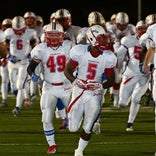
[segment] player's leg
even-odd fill
[[[85,104],[81,107],[83,107],[82,110],[84,107],[84,118],[82,127],[83,129],[80,135],[80,136],[77,149],[75,151],[75,155],[79,155],[77,154],[83,155],[83,153],[87,146],[91,138],[92,130],[93,126],[99,115],[101,107],[102,96],[98,96],[96,97],[92,96],[92,98],[91,96],[87,103],[85,101]],[[82,101],[81,104],[82,106]]]
[[[135,86],[137,82],[136,81],[133,77],[123,77],[122,80],[120,87],[119,98],[119,107],[127,107],[129,103],[130,99],[131,96]]]
[[[22,104],[23,104],[24,98],[24,91],[26,87],[27,81],[26,82],[27,78],[27,66],[25,65],[17,64],[16,66],[16,70],[18,70],[18,72],[16,81],[16,85],[18,92],[16,98],[16,106],[13,110],[12,112],[14,116],[18,116],[20,112]]]
[[[156,70],[154,70],[153,77],[153,84],[152,93],[154,102],[154,106],[155,118],[155,135],[156,133]]]
[[[58,98],[56,106],[55,114],[57,114],[57,116],[61,119],[61,123],[59,129],[60,130],[66,130],[64,129],[68,128],[68,120],[65,107],[64,104],[63,104],[61,99],[59,98]]]
[[[1,68],[1,88],[2,100],[2,104],[1,102],[0,107],[7,107],[8,105],[8,99],[7,101],[8,95],[8,85],[9,81],[8,72],[7,66],[3,67],[2,65]]]
[[[140,102],[141,98],[145,93],[148,87],[148,78],[144,77],[139,77],[135,80],[137,81],[136,86],[133,91],[132,97],[131,99],[131,103],[130,107],[128,120],[127,124],[126,131],[133,131],[133,124],[139,111],[140,106]]]
[[[45,137],[49,146],[47,151],[48,155],[50,153],[55,153],[56,151],[55,134],[54,126],[53,125],[53,121],[52,123],[53,119],[55,110],[57,99],[55,96],[54,97],[50,91],[46,91],[46,88],[44,88],[41,97],[40,104],[42,115],[43,130],[44,132]]]
[[[107,91],[107,89],[104,89],[103,92],[103,98],[101,103],[101,107],[99,115],[95,123],[94,122],[93,130],[92,131],[96,134],[100,134],[101,132],[101,113],[102,107],[105,101],[105,95]]]

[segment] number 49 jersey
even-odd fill
[[[31,57],[35,59],[39,59],[43,68],[43,72],[44,80],[49,83],[56,83],[65,82],[63,81],[67,79],[66,78],[64,74],[64,70],[66,63],[66,62],[69,58],[69,52],[73,44],[72,41],[66,40],[65,39],[61,46],[56,49],[53,48],[47,45],[48,44],[44,42],[39,44],[32,49],[31,53]]]

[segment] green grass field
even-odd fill
[[[134,132],[126,132],[125,129],[127,121],[129,108],[123,109],[115,109],[112,107],[112,103],[106,100],[106,104],[103,105],[102,116],[102,123],[101,125],[102,133],[98,135],[93,134],[91,140],[84,153],[84,156],[154,156],[156,149],[156,137],[154,129],[154,113],[152,103],[150,106],[146,107],[142,105],[139,112],[134,124]],[[19,117],[14,117],[11,112],[15,105],[15,97],[9,95],[9,106],[6,108],[0,108],[0,156],[46,156],[46,153],[48,146],[44,136],[42,126],[41,119],[41,115],[39,103],[39,96],[36,101],[31,108],[27,109],[22,106],[21,113]],[[70,133],[68,130],[61,132],[58,129],[61,120],[55,118],[54,121],[56,134],[55,135],[56,142],[58,147],[58,152],[51,155],[60,156],[74,156],[74,151],[77,146],[81,129],[76,133]]]

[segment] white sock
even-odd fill
[[[55,141],[55,137],[54,139],[55,135],[55,131],[53,125],[51,123],[47,124],[43,123],[43,126],[44,132],[48,145],[51,146],[56,144]]]
[[[81,138],[80,137],[77,150],[80,151],[82,151],[83,152],[86,147],[87,146],[89,141],[86,141]]]
[[[133,123],[136,117],[140,107],[140,104],[131,103],[129,114],[128,124],[129,123]]]

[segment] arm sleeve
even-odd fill
[[[32,59],[27,68],[27,71],[30,76],[34,73],[35,69],[38,65],[39,63],[33,60]]]

